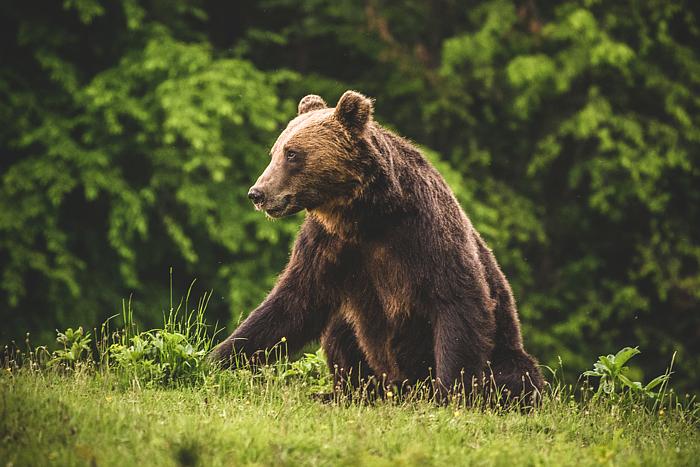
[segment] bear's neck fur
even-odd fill
[[[399,217],[412,214],[415,207],[410,195],[403,190],[401,186],[413,186],[404,179],[411,176],[412,171],[406,170],[409,165],[428,165],[422,155],[411,143],[383,128],[378,124],[370,122],[364,134],[357,139],[358,156],[355,169],[362,174],[364,182],[355,189],[352,195],[346,198],[337,198],[309,211],[309,215],[323,226],[328,233],[347,241],[356,242],[365,236],[375,234],[384,227],[388,227]]]

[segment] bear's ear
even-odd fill
[[[372,100],[357,92],[349,90],[342,95],[337,104],[335,110],[335,116],[342,125],[353,134],[360,134],[364,129],[371,118],[373,113],[373,105]]]
[[[298,115],[311,111],[320,109],[327,108],[327,104],[320,96],[316,95],[307,95],[301,99],[298,105]]]

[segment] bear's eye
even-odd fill
[[[298,158],[298,153],[292,150],[288,150],[286,153],[286,158],[288,161],[292,161]]]

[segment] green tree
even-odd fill
[[[3,16],[14,28],[16,39],[0,74],[0,91],[5,102],[1,122],[5,152],[0,189],[0,255],[2,262],[3,321],[14,323],[2,332],[44,331],[78,322],[93,325],[119,309],[120,300],[134,291],[136,300],[156,319],[167,302],[168,268],[173,265],[179,278],[198,277],[229,305],[217,315],[225,322],[251,307],[269,287],[286,254],[287,245],[295,230],[295,220],[271,224],[248,208],[246,190],[266,162],[266,155],[278,127],[294,108],[277,97],[277,86],[285,80],[284,74],[261,72],[248,61],[214,52],[203,36],[183,26],[186,21],[203,21],[204,13],[185,1],[147,10],[132,1],[125,1],[117,5],[94,2],[65,2],[63,10],[53,2],[37,15],[30,6],[4,6]]]

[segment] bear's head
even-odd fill
[[[367,168],[367,158],[363,147],[367,129],[372,119],[373,105],[370,99],[354,91],[346,91],[339,100],[335,108],[328,108],[323,99],[316,95],[309,95],[301,99],[298,106],[298,115],[288,124],[271,149],[271,161],[248,194],[258,210],[264,210],[270,217],[280,217],[293,214],[304,209],[312,210],[328,204],[347,201],[357,194],[363,185]]]

